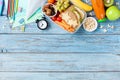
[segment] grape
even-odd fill
[[[63,7],[62,5],[61,10],[64,10],[64,6]]]
[[[64,4],[69,4],[69,2],[67,1],[65,1]]]
[[[63,11],[68,8],[70,4],[69,1],[70,0],[58,0],[56,6],[58,11],[61,11],[59,12]]]
[[[69,5],[70,4],[67,4],[63,6],[65,7],[63,8],[67,8]]]
[[[56,6],[56,9],[59,10],[59,8],[60,7]]]
[[[60,10],[59,8],[59,12],[62,12],[61,8]]]

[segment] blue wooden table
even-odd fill
[[[0,70],[0,80],[120,80],[120,19],[116,21],[112,22],[107,21],[107,22],[99,24],[98,28],[95,32],[89,33],[83,30],[82,26],[79,31],[75,34],[70,34],[65,31],[55,24],[48,20],[49,22],[49,26],[48,30],[42,31],[38,29],[35,23],[27,24],[25,32],[20,32],[22,31],[16,30],[12,31],[10,25],[8,24],[9,22],[5,16],[1,17],[0,18]],[[110,28],[110,26],[114,26],[114,28]]]

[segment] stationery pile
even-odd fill
[[[44,0],[31,0],[33,1],[29,0],[0,0],[4,2],[2,3],[5,3],[5,8],[7,11],[7,15],[6,15],[10,21],[11,24],[12,22],[12,29],[15,29],[17,27],[22,27],[23,31],[26,23],[27,24],[33,22],[34,22],[38,19],[42,19],[43,15],[43,13],[41,7],[45,4],[46,0],[42,1]]]
[[[16,13],[17,15],[18,7],[18,0],[8,0],[8,7],[7,14],[8,18],[13,20],[14,22],[15,18]]]

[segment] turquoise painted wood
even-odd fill
[[[0,80],[120,80],[120,19],[116,21],[112,22],[108,21],[104,23],[99,24],[98,28],[95,32],[89,33],[85,31],[84,31],[82,27],[80,29],[77,33],[73,34],[69,34],[69,33],[65,31],[55,24],[53,24],[48,18],[49,26],[48,30],[42,31],[38,29],[35,23],[28,24],[27,23],[25,32],[22,32],[18,29],[17,29],[13,31],[11,30],[11,26],[5,16],[1,16],[3,17],[0,17],[0,66]],[[115,28],[113,29],[108,28],[108,24],[112,26],[113,24]],[[103,32],[103,29],[108,29],[107,33]],[[116,2],[120,2],[119,0],[115,0]],[[100,26],[104,26],[102,30]]]
[[[88,53],[88,54],[81,53],[77,54],[73,53],[69,54],[71,53],[66,54],[65,52],[64,54],[62,53],[30,53],[15,53],[13,54],[0,54],[1,59],[0,63],[1,63],[0,67],[0,71],[5,72],[37,72],[54,72],[62,73],[67,72],[71,73],[90,72],[109,72],[120,71],[120,66],[119,68],[120,62],[120,57],[119,55],[115,55],[111,53],[106,53],[96,54],[98,53],[92,54]]]
[[[5,34],[9,33],[10,34],[16,33],[19,34],[17,33],[21,34],[19,33],[26,34],[38,34],[42,35],[40,34],[46,35],[44,34],[49,35],[56,35],[54,34],[60,35],[64,35],[62,34],[67,35],[71,34],[62,29],[57,25],[52,22],[50,21],[52,20],[47,19],[49,23],[50,24],[48,29],[44,31],[38,29],[36,23],[27,24],[26,27],[26,29],[24,33],[19,30],[20,29],[12,30],[11,29],[9,22],[5,16],[4,16],[0,18],[0,23],[2,28],[0,29],[0,33],[5,33]],[[108,21],[104,23],[100,23],[97,30],[96,31],[91,33],[87,32],[83,29],[83,27],[80,28],[77,33],[73,34],[76,35],[102,35],[106,34],[104,35],[108,34],[112,34],[110,35],[116,34],[120,34],[120,25],[119,24],[120,20],[116,20],[118,21],[114,21],[112,22]],[[108,28],[108,23],[111,27],[113,24],[114,28],[115,29]],[[107,29],[109,31],[105,33],[104,34],[103,30],[104,29]],[[103,29],[102,29],[100,29],[100,26],[103,26]]]
[[[112,52],[117,53],[115,52],[120,52],[120,35],[33,35],[29,34],[25,35],[26,34],[21,35],[17,34],[14,34],[10,35],[0,35],[1,39],[0,46],[2,48],[7,49],[7,52]]]
[[[10,73],[6,72],[8,73],[0,73],[0,79],[3,80],[22,80],[20,79],[25,80],[102,80],[100,79],[109,80],[119,80],[120,79],[120,75],[119,77],[120,73],[119,72],[113,73],[114,72],[106,73],[107,72],[96,73],[92,72],[94,73],[90,72],[92,73],[87,72],[89,73],[33,73],[35,72],[31,73],[18,73],[20,72],[13,73],[15,72]]]

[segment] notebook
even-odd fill
[[[44,17],[42,10],[42,6],[45,4],[46,0],[32,0],[34,1],[30,0],[5,0],[5,4],[7,11],[7,15],[10,21],[13,22],[13,27],[12,25],[13,28],[24,25],[29,23],[34,22],[38,19],[42,19],[43,15]]]

